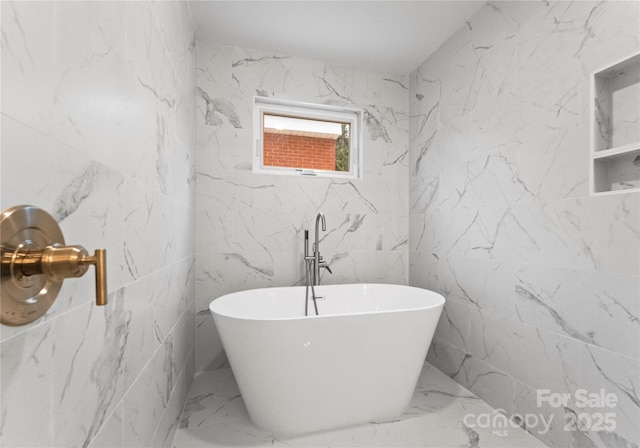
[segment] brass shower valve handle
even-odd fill
[[[103,306],[107,304],[107,287],[106,264],[106,249],[96,249],[93,256],[87,257],[83,262],[94,265],[95,269],[96,299],[96,306]]]
[[[60,282],[67,278],[80,277],[86,273],[90,265],[95,265],[96,293],[96,305],[101,306],[106,305],[107,301],[106,268],[106,249],[97,249],[91,257],[84,247],[77,245],[69,246],[49,246],[41,250],[34,250],[17,254],[14,260],[14,270],[25,276],[44,274],[53,281]]]
[[[61,281],[67,278],[74,277],[81,277],[86,273],[90,265],[95,266],[96,301],[96,305],[101,306],[106,305],[107,301],[106,268],[106,249],[96,249],[94,255],[90,256],[85,248],[78,245],[73,246],[60,246],[62,247],[51,246],[44,249],[42,257],[42,270],[44,274],[55,280]]]
[[[18,205],[2,211],[0,217],[0,323],[4,325],[16,326],[28,324],[43,316],[55,301],[65,279],[83,276],[89,269],[90,264],[95,267],[96,305],[102,306],[107,304],[106,249],[97,249],[92,256],[84,247],[77,245],[67,245],[59,225],[51,215],[41,208],[31,205]]]

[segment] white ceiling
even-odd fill
[[[191,5],[196,27],[196,34],[200,40],[261,50],[292,56],[297,56],[384,72],[403,74],[409,73],[416,68],[449,37],[467,21],[486,2],[480,0],[470,1],[381,1],[361,1],[357,0],[335,1],[270,1],[192,0]]]

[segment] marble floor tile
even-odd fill
[[[179,428],[176,432],[172,447],[177,448],[250,446],[255,447],[435,447],[439,448],[464,446],[479,447],[545,447],[546,445],[522,429],[510,427],[502,431],[496,431],[489,428],[470,427],[463,422],[465,415],[493,414],[496,410],[429,364],[425,363],[410,406],[402,415],[391,421],[371,423],[328,431],[296,436],[281,436],[255,427],[251,422],[230,368],[199,373],[195,379],[186,402]]]

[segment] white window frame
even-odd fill
[[[363,141],[363,111],[359,109],[301,102],[262,97],[254,97],[253,112],[254,112],[253,123],[254,142],[252,164],[254,173],[284,175],[342,178],[362,179]],[[350,167],[349,171],[344,172],[329,170],[291,168],[285,167],[265,166],[263,162],[263,117],[265,113],[269,114],[325,121],[331,121],[350,124],[349,139],[350,146],[349,159]]]

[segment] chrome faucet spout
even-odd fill
[[[326,220],[324,214],[321,212],[317,214],[315,225],[315,246],[314,250],[318,251],[319,239],[319,223],[321,222],[323,231],[326,231]]]
[[[313,284],[318,286],[320,282],[320,270],[322,259],[319,249],[319,224],[322,223],[322,230],[326,232],[326,220],[324,214],[321,212],[316,215],[315,230],[314,253],[314,259]]]

